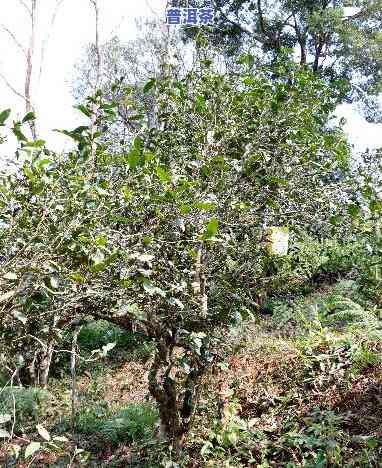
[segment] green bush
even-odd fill
[[[158,411],[150,404],[147,403],[143,404],[132,404],[120,411],[113,417],[102,424],[100,431],[104,438],[116,444],[120,442],[130,442],[144,439],[150,437],[152,434],[159,417]]]
[[[114,414],[106,405],[101,403],[92,407],[81,407],[77,415],[76,430],[80,433],[96,435],[100,440],[110,442],[116,444],[123,442],[130,442],[146,438],[151,436],[159,416],[158,411],[149,403],[131,404],[125,408],[121,409]]]
[[[137,342],[139,338],[138,334],[126,331],[117,326],[102,320],[95,321],[88,324],[81,329],[78,339],[78,342],[81,348],[92,350],[101,348],[107,344],[112,342],[116,342],[116,347],[127,348],[133,347]]]
[[[22,387],[6,387],[0,394],[0,413],[13,414],[14,409],[15,407],[16,419],[16,430],[29,422],[35,422],[45,414],[47,409],[52,401],[52,395],[47,391],[40,388],[30,387],[26,388]]]
[[[0,389],[6,385],[8,381],[8,379],[6,375],[0,372]]]
[[[94,434],[99,432],[105,420],[110,417],[112,413],[108,407],[107,403],[101,401],[100,403],[93,406],[88,405],[84,404],[80,407],[76,417],[76,429],[79,433],[88,434]],[[69,420],[66,428],[64,429],[69,429]]]
[[[375,352],[367,348],[365,344],[359,346],[355,348],[352,354],[353,368],[358,371],[362,371],[364,369],[377,365],[381,360],[381,356]]]
[[[360,254],[361,250],[361,246],[359,242],[348,240],[340,240],[336,238],[320,240],[306,235],[300,235],[296,242],[291,246],[290,257],[291,270],[296,275],[309,279],[313,279],[321,274],[331,275],[346,275],[354,268],[355,260]]]

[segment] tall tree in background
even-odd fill
[[[89,0],[94,9],[95,17],[95,35],[94,52],[96,57],[95,72],[95,80],[93,84],[93,95],[100,86],[101,72],[101,58],[100,45],[99,32],[100,12],[98,0]],[[98,109],[97,102],[93,102],[91,109],[91,123],[90,127],[91,139],[91,157],[92,173],[94,173],[96,168],[97,161],[96,160],[96,147],[95,140],[94,136],[97,131],[97,119]]]
[[[162,21],[155,19],[137,20],[137,28],[140,32],[137,38],[123,43],[116,35],[102,44],[89,44],[80,63],[76,67],[76,76],[73,86],[73,94],[76,100],[81,101],[89,94],[94,94],[96,88],[102,90],[104,96],[111,100],[116,99],[118,103],[118,121],[109,129],[114,135],[115,146],[119,147],[124,145],[129,139],[141,127],[143,114],[147,115],[147,123],[150,128],[155,123],[156,107],[153,95],[143,91],[143,84],[148,82],[152,85],[168,72],[170,67],[174,76],[179,76],[186,68],[184,53],[185,47],[180,38],[179,32],[169,29]],[[117,78],[125,85],[120,87],[117,96],[113,86]],[[142,105],[140,110],[133,104],[138,102]]]
[[[211,43],[222,48],[226,55],[235,55],[250,45],[257,48],[259,64],[266,63],[276,63],[288,57],[334,84],[341,87],[341,101],[359,101],[365,103],[366,117],[370,120],[378,119],[376,104],[374,98],[382,91],[382,0],[214,0],[216,16],[214,24],[203,28]],[[199,28],[185,26],[184,31],[186,37],[194,39]],[[196,6],[198,2],[188,2]]]
[[[39,4],[38,0],[29,0],[28,3],[23,0],[17,0],[21,7],[27,12],[30,28],[29,40],[27,45],[23,45],[18,39],[16,35],[11,29],[4,25],[0,25],[0,29],[11,38],[14,44],[22,54],[25,61],[25,70],[23,91],[18,90],[7,77],[6,74],[0,71],[0,77],[5,85],[17,96],[24,100],[26,114],[35,113],[34,90],[33,83],[39,84],[41,79],[45,62],[45,56],[51,33],[59,10],[64,0],[56,0],[50,22],[50,29],[45,36],[41,43],[38,72],[37,71],[36,52],[36,40],[38,24],[38,10]],[[31,133],[33,140],[37,139],[36,121],[33,119],[28,119]]]

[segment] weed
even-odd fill
[[[159,416],[158,412],[151,404],[145,403],[139,404],[132,404],[121,410],[115,415],[103,423],[100,428],[100,432],[105,439],[115,444],[122,442],[130,442],[148,438],[152,435]]]
[[[47,413],[52,402],[52,395],[48,392],[40,388],[31,387],[27,388],[21,387],[7,387],[0,393],[0,414],[3,413],[13,414],[15,408],[16,423],[15,427],[17,431],[27,424],[34,423],[40,418]]]

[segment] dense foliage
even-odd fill
[[[381,89],[381,18],[382,5],[380,0],[331,1],[327,0],[216,0],[213,4],[215,8],[215,21],[213,25],[203,28],[210,42],[229,56],[235,56],[239,50],[254,49],[258,65],[284,62],[286,58],[293,59],[303,67],[309,69],[341,90],[340,99],[357,100],[364,103],[367,117],[372,120],[380,120],[380,112],[377,97]],[[200,33],[199,29],[187,26],[184,32],[186,37],[196,39]],[[186,3],[197,5],[198,1]]]
[[[139,332],[141,339],[152,344],[153,353],[147,378],[149,391],[158,408],[161,425],[159,432],[167,437],[178,457],[198,410],[203,380],[221,360],[228,328],[235,323],[275,309],[275,297],[304,290],[322,275],[326,278],[359,274],[370,287],[370,296],[380,290],[380,234],[376,222],[381,205],[375,166],[354,168],[346,138],[333,118],[339,92],[310,71],[288,63],[278,68],[281,79],[269,78],[268,69],[261,73],[254,69],[252,55],[243,55],[238,72],[226,74],[216,72],[211,61],[205,59],[182,79],[167,74],[147,82],[139,91],[156,104],[154,120],[150,108],[142,115],[142,99],[134,99],[135,89],[119,80],[105,96],[99,91],[76,108],[92,122],[63,133],[73,140],[77,148],[65,154],[52,153],[42,140],[28,141],[22,127],[35,117],[31,114],[10,126],[19,141],[14,172],[1,173],[0,194],[0,293],[0,356],[3,378],[13,385],[48,387],[50,374],[62,363],[59,356],[69,333],[94,320],[103,320],[124,329],[89,355],[104,358],[119,339],[127,347],[131,346],[123,333]],[[152,434],[156,414],[151,406],[109,414],[105,424],[93,425],[114,443],[123,438],[144,438]],[[108,131],[117,121],[121,99],[128,99],[134,121],[138,121],[127,151],[119,151]],[[289,228],[291,248],[288,255],[272,255],[267,249],[266,229],[273,226]],[[1,125],[8,123],[9,111],[0,114]],[[375,153],[371,162],[379,165],[380,153]],[[372,263],[365,259],[365,251],[372,252]],[[137,428],[128,420],[137,417]],[[3,403],[9,412],[9,398]],[[212,448],[207,444],[204,455]]]

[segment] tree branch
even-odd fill
[[[361,10],[353,15],[348,16],[343,18],[343,22],[346,22],[361,18],[362,17],[367,14],[370,13],[370,10],[366,8],[367,9]]]
[[[21,93],[16,90],[7,79],[3,73],[1,72],[0,71],[0,76],[3,80],[7,87],[15,94],[21,98],[25,101],[27,101],[26,97]]]
[[[257,0],[257,7],[259,16],[259,20],[260,30],[263,34],[267,36],[268,35],[266,31],[265,22],[262,8],[261,4],[261,0]]]
[[[306,48],[306,41],[301,32],[299,26],[298,26],[296,17],[294,11],[293,13],[294,27],[296,34],[300,47],[300,65],[303,66],[306,64],[307,57]]]
[[[263,44],[266,42],[266,38],[256,33],[238,22],[235,21],[229,18],[225,12],[218,6],[217,5],[217,9],[220,14],[230,23],[237,27],[243,32],[253,37],[254,37],[254,39]]]
[[[25,49],[22,45],[17,39],[15,35],[13,34],[11,30],[9,30],[6,26],[2,25],[0,25],[1,28],[9,34],[19,49],[20,49],[26,58],[27,54],[27,53]]]
[[[45,56],[47,45],[49,41],[59,9],[64,1],[65,0],[57,0],[53,14],[51,18],[50,27],[50,29],[42,43],[41,50],[41,57],[39,73],[38,81],[40,84],[45,58]]]
[[[32,17],[32,11],[28,6],[23,0],[18,0],[19,3],[27,10],[28,14]]]

